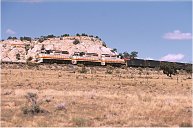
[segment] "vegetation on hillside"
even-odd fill
[[[27,40],[25,41],[30,41],[31,43],[32,39],[31,37],[27,37],[23,36],[25,37],[20,37],[21,42],[22,41]]]
[[[13,39],[13,40],[18,38],[16,37],[12,37],[10,36],[6,39]]]
[[[130,53],[126,52],[120,53],[119,54],[121,57],[129,59],[134,59],[138,57],[138,52],[134,51],[133,51]]]

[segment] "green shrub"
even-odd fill
[[[48,35],[47,38],[52,38],[56,37],[52,34],[53,35]]]
[[[107,47],[106,43],[104,41],[102,45],[102,46]]]
[[[25,39],[22,37],[20,37],[20,40],[23,41]]]
[[[9,36],[7,39],[13,39],[13,40],[18,38]]]
[[[113,47],[112,52],[117,52],[117,50],[118,49],[114,48]]]
[[[80,36],[79,32],[78,34],[77,32],[76,36]]]
[[[61,35],[61,37],[68,37],[70,35],[68,34],[63,34],[65,35]]]
[[[176,64],[175,63],[171,63],[167,62],[169,63],[161,63],[160,68],[162,71],[163,69],[163,73],[170,77],[173,75],[177,74],[177,70],[178,68]]]
[[[83,33],[82,32],[82,36],[89,36],[87,34]]]
[[[40,38],[39,40],[38,38],[38,42],[42,43],[45,39],[44,38]]]
[[[31,37],[25,37],[24,35],[23,40],[24,40],[30,41],[31,43],[32,39]]]

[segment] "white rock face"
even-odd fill
[[[26,53],[25,48],[25,43],[19,40],[5,40],[7,41],[2,41],[0,42],[1,46],[0,44],[1,50],[1,61],[12,62],[25,62],[25,57]],[[27,42],[26,43],[27,45]]]
[[[116,55],[118,54],[110,51],[113,49],[103,46],[103,41],[93,37],[81,36],[68,36],[70,37],[54,38],[49,38],[41,43],[37,41],[33,40],[32,41],[32,42],[27,41],[13,40],[8,40],[2,41],[0,42],[1,52],[1,61],[21,62],[26,62],[26,59],[30,57],[35,58],[35,57],[40,51],[43,46],[46,50],[57,50],[68,51],[70,55],[74,54],[74,52],[81,52],[96,53],[100,55],[103,54],[107,54]],[[80,43],[75,45],[75,44],[72,43],[76,40],[79,40]],[[25,48],[28,44],[30,49],[27,52]],[[17,57],[19,53],[19,61]]]

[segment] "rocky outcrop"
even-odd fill
[[[74,52],[81,52],[96,53],[100,55],[103,54],[109,54],[114,55],[118,54],[114,52],[113,53],[111,48],[106,47],[106,45],[103,41],[98,38],[85,36],[68,36],[68,37],[48,38],[40,42],[37,40],[32,40],[31,42],[27,41],[13,40],[13,39],[2,41],[0,42],[1,52],[1,61],[21,62],[26,62],[27,58],[31,57],[34,58],[35,58],[36,54],[40,52],[40,51],[43,47],[47,50],[53,50],[68,51],[70,55],[74,54]],[[76,43],[74,42],[77,41]]]
[[[25,45],[29,44],[27,43],[29,42],[23,42],[19,40],[7,40],[5,41],[1,41],[0,45],[1,49],[1,61],[12,62],[25,62],[26,58],[26,54]]]

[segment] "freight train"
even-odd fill
[[[147,68],[145,67],[153,68],[157,68],[161,66],[161,64],[164,64],[162,63],[166,64],[173,63],[177,65],[175,66],[179,69],[186,69],[187,66],[191,66],[192,68],[192,64],[188,63],[173,62],[163,61],[150,60],[138,59],[131,59],[126,61],[126,65],[129,67],[140,67]]]
[[[68,51],[47,50],[42,50],[38,52],[40,53],[36,55],[36,62],[39,63],[61,63],[76,64],[80,64],[99,65],[103,65],[122,66],[124,65],[128,67],[141,67],[145,68],[146,67],[152,68],[161,67],[159,66],[163,63],[174,63],[177,65],[178,69],[184,69],[188,66],[192,66],[192,64],[186,63],[173,62],[161,61],[151,60],[137,59],[133,59],[121,58],[120,56],[107,54],[103,54],[99,55],[96,53],[95,53],[75,52],[73,55],[70,55]]]

